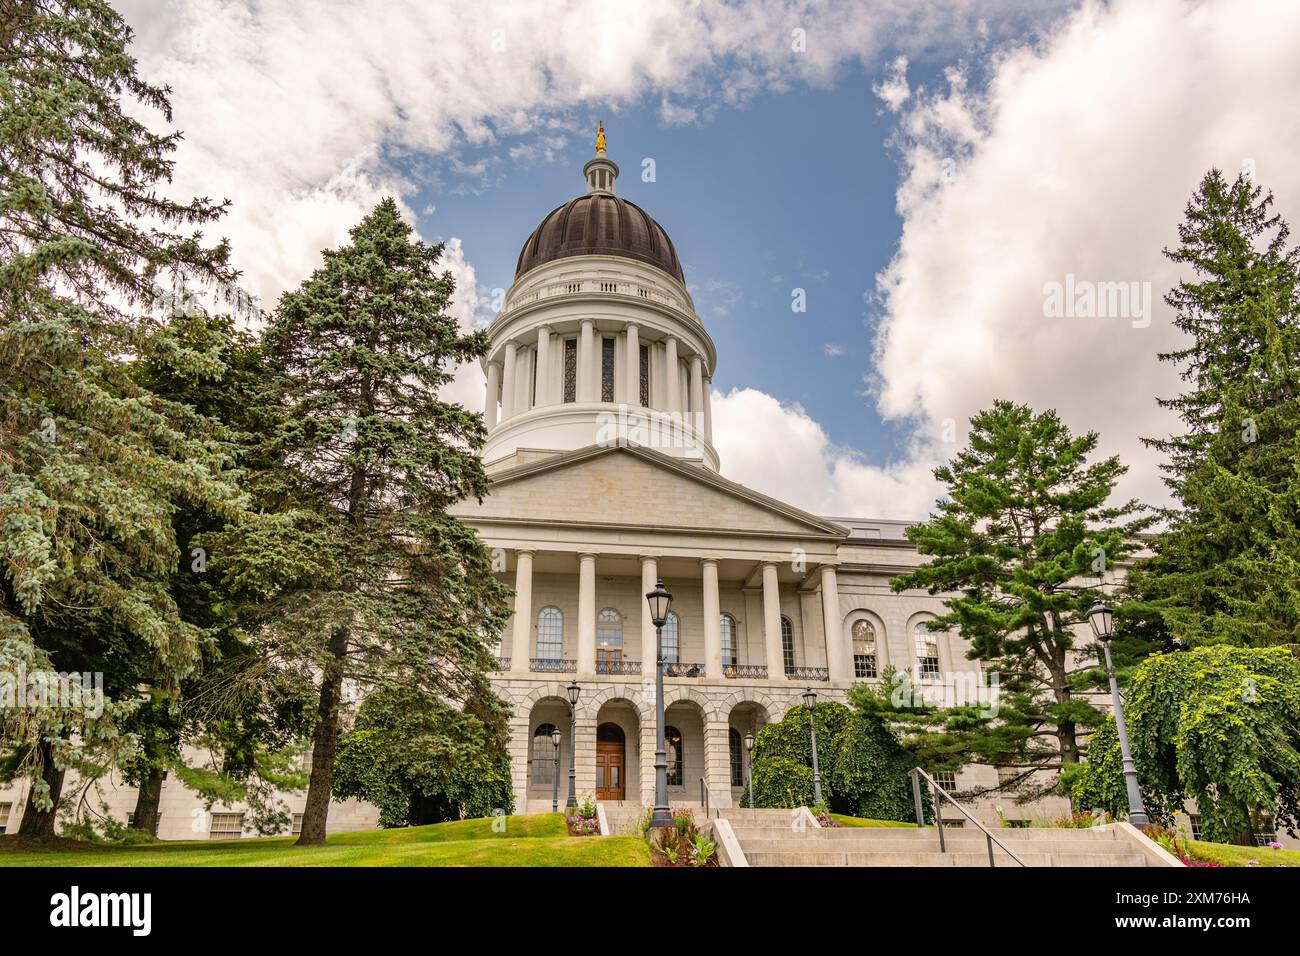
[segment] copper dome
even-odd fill
[[[586,255],[607,255],[633,259],[659,268],[685,284],[684,274],[673,244],[661,226],[636,204],[607,193],[594,192],[571,200],[548,214],[524,243],[517,263],[516,280],[535,267],[557,259]]]

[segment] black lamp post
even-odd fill
[[[656,630],[656,740],[655,769],[655,801],[650,824],[651,830],[674,826],[667,799],[667,765],[665,741],[665,725],[663,691],[664,658],[662,648],[662,629],[667,619],[673,595],[664,588],[664,583],[660,578],[654,590],[646,594],[650,615]]]
[[[559,754],[562,736],[560,729],[557,728],[552,731],[551,735],[554,751],[553,789],[552,812],[558,812]]]
[[[817,809],[821,808],[823,801],[822,796],[815,728],[815,716],[816,694],[809,686],[802,696],[804,704],[809,713],[812,754],[814,797]]]
[[[753,733],[749,732],[744,736],[743,741],[747,756],[747,768],[749,799],[750,809],[755,806],[754,801],[755,797],[754,793],[752,767],[752,753],[755,743],[755,737]]]
[[[570,750],[568,791],[566,803],[566,809],[576,809],[576,788],[575,784],[576,774],[575,756],[576,750],[576,705],[580,695],[580,687],[574,680],[567,688],[567,694],[570,704]]]
[[[1150,822],[1145,810],[1140,793],[1135,765],[1131,754],[1122,705],[1109,645],[1112,635],[1113,613],[1109,607],[1099,604],[1089,610],[1087,616],[1094,634],[1103,646],[1106,666],[1113,702],[1117,730],[1120,742],[1123,769],[1129,806],[1129,822],[1138,827],[1147,826]]]

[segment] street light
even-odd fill
[[[673,597],[665,588],[662,579],[659,579],[654,590],[646,594],[651,620],[656,630],[656,738],[655,771],[655,801],[650,824],[651,829],[673,827],[673,820],[667,803],[667,766],[664,725],[663,678],[664,662],[662,646],[662,628],[666,622]]]
[[[755,807],[754,801],[755,797],[754,792],[752,766],[752,753],[755,743],[755,737],[753,733],[749,732],[744,736],[743,741],[747,756],[747,762],[748,786],[750,802],[750,809]]]
[[[818,810],[823,804],[819,768],[817,745],[815,730],[815,718],[816,694],[809,686],[802,696],[804,704],[809,713],[812,754],[814,798]]]
[[[550,733],[554,751],[553,789],[552,812],[558,812],[559,754],[562,736],[560,729],[556,728]]]
[[[575,787],[576,771],[575,763],[576,743],[576,705],[580,695],[580,686],[574,681],[567,686],[567,694],[570,705],[570,727],[569,770],[568,791],[566,803],[566,809],[576,809],[576,791]]]
[[[1112,635],[1113,613],[1109,607],[1099,604],[1088,611],[1087,617],[1096,638],[1102,643],[1113,702],[1117,730],[1120,742],[1122,762],[1129,806],[1129,822],[1138,827],[1148,826],[1150,822],[1142,802],[1135,765],[1131,754],[1122,705],[1109,645]]]

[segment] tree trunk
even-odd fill
[[[35,786],[30,790],[18,834],[24,836],[53,837],[55,833],[56,816],[66,771],[55,766],[52,746],[43,740],[38,747],[41,757],[41,777],[48,786],[51,805],[48,810],[38,808],[35,804]]]
[[[155,836],[158,826],[158,814],[164,773],[160,770],[155,770],[142,782],[138,792],[136,804],[131,820],[131,828]]]
[[[314,734],[312,764],[306,803],[304,808],[300,837],[296,844],[300,846],[321,845],[325,843],[329,805],[331,798],[337,742],[344,662],[347,646],[347,629],[339,628],[331,638],[330,648],[334,661],[322,679],[318,709],[318,718]]]

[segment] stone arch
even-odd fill
[[[552,780],[559,780],[558,790],[561,800],[567,796],[567,769],[570,750],[574,745],[574,730],[570,718],[568,701],[560,687],[560,693],[538,694],[544,688],[539,688],[527,696],[534,699],[527,709],[527,719],[520,724],[523,738],[515,749],[515,761],[522,761],[522,767],[516,767],[514,776],[518,782],[521,776],[526,799],[543,802],[555,792]],[[561,734],[558,773],[554,765],[554,751],[548,749],[544,742],[539,743],[538,730],[550,726],[559,729]],[[527,812],[526,806],[520,812]]]
[[[580,720],[585,721],[595,720],[604,704],[612,700],[625,700],[635,709],[642,724],[648,720],[653,724],[654,716],[653,710],[635,685],[617,684],[603,687],[590,697],[580,697],[578,707]]]

